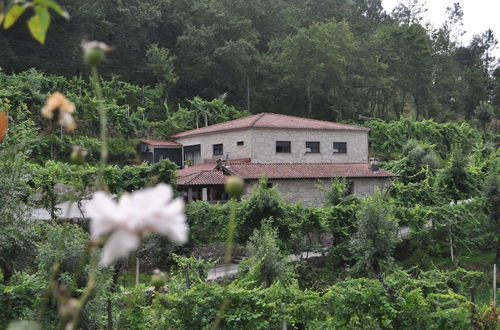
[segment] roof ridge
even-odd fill
[[[250,127],[255,127],[255,124],[263,117],[269,113],[263,112],[262,113],[255,115],[258,117],[251,123]]]
[[[322,162],[318,163],[314,162],[297,162],[293,163],[289,162],[266,163],[246,162],[238,162],[228,161],[229,164],[234,164],[255,165],[333,165],[331,164],[337,165],[341,165],[360,164],[364,164],[368,165],[370,163],[368,162],[344,162],[340,163],[328,162]]]
[[[299,118],[300,119],[313,121],[318,122],[323,122],[331,123],[339,125],[343,125],[351,127],[370,129],[366,127],[342,123],[334,121],[317,119],[304,117],[294,116],[289,115],[285,114],[277,113],[265,113],[265,112],[261,114],[267,114],[285,117]]]
[[[214,127],[225,124],[229,122],[239,121],[244,119],[248,119],[249,117],[258,116],[261,114],[255,114],[253,115],[247,116],[230,120],[223,122],[201,127],[196,128],[185,131],[179,132],[172,135],[171,137],[174,137],[179,134],[184,133],[182,134],[197,130],[202,129],[208,127]]]

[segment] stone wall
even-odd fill
[[[228,156],[229,159],[251,158],[252,162],[261,163],[334,163],[357,162],[368,162],[368,135],[366,131],[346,131],[338,130],[334,131],[318,130],[278,129],[259,129],[255,128],[226,132],[221,132],[189,137],[176,138],[176,142],[185,146],[201,144],[201,161],[214,160]],[[276,153],[276,141],[291,141],[291,153]],[[333,153],[333,142],[347,142],[347,154]],[[320,142],[320,153],[306,153],[306,142]],[[213,144],[223,144],[223,155],[213,155]],[[244,146],[238,146],[237,141],[243,141]]]
[[[183,137],[175,139],[176,142],[182,144],[183,146],[187,146],[201,144],[201,163],[210,160],[216,160],[220,158],[226,158],[226,154],[229,159],[233,159],[250,158],[252,154],[252,146],[251,129],[244,129],[246,130],[241,130],[225,132],[220,132],[195,136]],[[223,154],[214,156],[213,153],[213,144],[223,144]],[[237,141],[243,141],[243,146],[238,146]]]
[[[276,188],[287,203],[300,203],[306,206],[322,206],[325,200],[325,193],[324,189],[328,189],[331,183],[331,179],[295,179],[291,180],[277,179],[271,179],[267,181]],[[349,180],[354,182],[353,191],[356,195],[362,197],[372,195],[377,187],[382,190],[387,189],[390,185],[390,180],[387,178],[354,178]],[[245,193],[250,193],[257,188],[258,184],[257,179],[247,184]]]
[[[254,129],[252,138],[253,150],[251,157],[253,162],[260,163],[334,163],[357,162],[368,162],[368,135],[366,131],[340,131],[312,130],[284,129]],[[291,141],[291,153],[276,153],[276,141]],[[347,153],[343,154],[333,153],[333,142],[347,142]],[[320,142],[320,153],[306,153],[306,142]]]

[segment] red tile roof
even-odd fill
[[[215,169],[211,170],[204,170],[182,177],[178,177],[177,184],[181,186],[190,185],[224,185],[226,177],[221,170]]]
[[[257,179],[264,175],[268,178],[281,179],[316,178],[329,178],[336,177],[359,178],[393,177],[397,175],[382,169],[376,172],[372,171],[368,163],[280,163],[268,164],[246,163],[231,163],[225,167],[232,173],[245,179]]]
[[[327,130],[367,131],[370,129],[363,127],[350,125],[318,120],[297,117],[270,113],[261,113],[259,114],[250,116],[226,122],[178,133],[172,136],[172,138],[177,138],[195,135],[204,134],[250,128],[261,128],[284,129],[304,129]]]
[[[153,146],[174,146],[181,147],[182,145],[178,143],[173,141],[163,140],[142,140],[143,143]]]
[[[220,170],[216,169],[217,165],[217,161],[212,161],[186,167],[182,169],[177,172],[178,182],[179,186],[189,182],[195,178],[202,172],[209,172],[214,170],[218,172],[222,175],[222,173]],[[250,158],[240,159],[231,160],[228,162],[240,163],[238,164],[250,162]],[[208,178],[207,175],[204,175],[203,178]],[[222,180],[222,185],[224,182]]]
[[[233,162],[229,162],[223,167],[233,174],[247,180],[258,179],[264,175],[270,179],[327,179],[336,177],[353,178],[383,178],[394,177],[398,175],[382,169],[376,172],[371,170],[368,163],[279,163],[269,164]],[[225,177],[222,171],[215,168],[216,164],[212,162],[209,168],[206,163],[191,167],[192,172],[188,173],[184,169],[179,171],[178,185],[199,185],[224,184]]]

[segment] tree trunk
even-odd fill
[[[166,118],[168,119],[169,114],[168,99],[168,91],[169,90],[165,91],[165,97],[163,102],[166,112]]]
[[[11,268],[4,260],[0,259],[0,269],[2,270],[3,276],[3,283],[6,284],[11,278],[13,274],[13,272]]]
[[[247,93],[246,97],[247,109],[250,113],[251,112],[250,107],[250,84],[249,75],[247,75],[246,84]]]
[[[310,86],[308,84],[307,89],[308,107],[308,118],[311,118],[312,110],[312,106],[313,94],[312,94]]]
[[[500,262],[500,236],[498,239],[497,237],[496,250],[496,258],[495,260],[497,264]]]

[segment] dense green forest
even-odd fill
[[[226,93],[227,104],[256,113],[264,111],[290,114],[339,121],[371,117],[385,119],[397,119],[403,116],[441,120],[471,118],[481,101],[488,101],[495,107],[497,119],[500,105],[500,73],[497,69],[498,63],[492,55],[497,42],[491,30],[475,36],[466,46],[457,42],[462,33],[463,11],[458,3],[441,14],[448,17],[442,27],[425,26],[422,16],[422,2],[412,1],[400,5],[391,14],[382,8],[380,0],[236,1],[216,0],[174,1],[170,0],[112,1],[89,2],[81,0],[65,1],[60,4],[70,13],[70,21],[54,16],[44,46],[31,39],[24,23],[30,15],[21,16],[21,22],[0,33],[0,65],[6,73],[18,73],[34,67],[48,74],[61,75],[68,78],[88,76],[88,70],[81,60],[80,43],[82,39],[96,39],[106,42],[114,48],[102,69],[105,76],[141,86],[149,86],[155,95],[154,109],[150,113],[151,119],[164,120],[165,114],[197,96],[210,101]]]
[[[497,43],[491,30],[474,37],[467,46],[458,43],[463,13],[458,4],[448,10],[444,26],[434,28],[423,24],[421,3],[413,0],[411,10],[402,3],[391,14],[385,11],[378,0],[243,1],[239,0],[80,1],[59,1],[71,17],[70,21],[53,14],[44,46],[33,39],[26,25],[31,16],[25,14],[11,27],[0,32],[0,328],[17,329],[210,329],[498,329],[498,313],[493,301],[492,266],[500,262],[500,159],[498,126],[500,113],[500,68],[492,53]],[[239,118],[264,111],[352,123],[370,128],[370,155],[380,158],[382,167],[397,174],[388,190],[366,198],[348,195],[348,182],[332,179],[323,207],[288,204],[263,178],[255,192],[221,205],[198,201],[185,206],[188,242],[182,246],[146,228],[140,236],[137,250],[108,266],[96,262],[103,257],[111,233],[98,241],[93,235],[92,221],[69,219],[58,211],[61,202],[74,201],[78,208],[101,189],[125,200],[165,183],[175,187],[177,166],[167,159],[151,166],[144,162],[136,148],[141,138],[164,139],[180,131]],[[75,106],[76,129],[67,131],[43,113],[48,97],[58,90]],[[102,40],[113,47],[99,67],[101,80],[82,59],[81,39]],[[236,275],[207,282],[208,271],[237,255],[245,256]],[[33,209],[46,209],[51,219],[43,222],[35,219]],[[139,284],[133,283],[137,259],[140,263]],[[107,121],[105,138],[102,134],[103,112]],[[40,6],[54,3],[48,0],[34,0]],[[8,113],[8,129],[4,138],[2,132]],[[15,324],[14,320],[37,321]],[[102,161],[105,147],[107,163]]]

